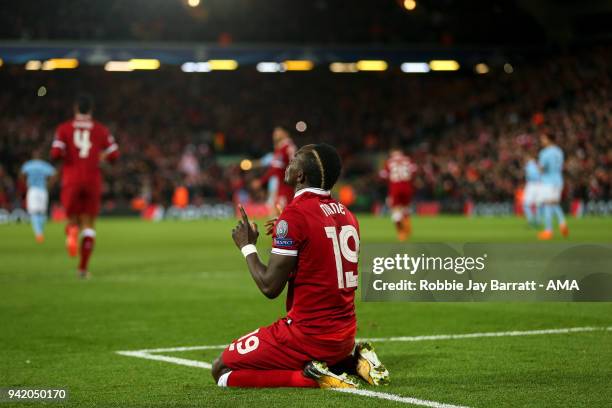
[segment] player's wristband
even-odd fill
[[[245,258],[249,255],[253,253],[257,253],[257,248],[252,244],[247,244],[241,248],[241,251],[243,255]]]

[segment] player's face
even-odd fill
[[[287,135],[287,133],[282,128],[278,127],[274,129],[273,134],[273,141],[275,145],[277,144],[284,139]]]
[[[288,165],[285,171],[284,179],[285,183],[289,185],[294,187],[300,182],[303,177],[302,162],[303,164],[303,157],[306,151],[307,145],[298,150],[295,155],[291,160]]]

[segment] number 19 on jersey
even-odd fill
[[[332,241],[338,280],[338,286],[341,289],[358,287],[358,277],[353,270],[349,271],[344,271],[343,264],[343,260],[353,265],[349,266],[357,269],[359,246],[359,238],[358,233],[355,227],[351,225],[343,225],[338,235],[336,231],[336,227],[332,226],[325,227],[326,236]],[[348,242],[351,237],[355,240],[355,251],[349,247]]]

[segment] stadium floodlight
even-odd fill
[[[253,165],[252,161],[248,159],[245,159],[240,162],[240,166],[241,170],[246,171],[248,171],[252,169]]]
[[[481,74],[485,74],[489,72],[489,68],[487,64],[483,63],[478,63],[475,67],[474,69],[476,73]]]
[[[160,66],[160,61],[156,59],[132,59],[128,61],[108,61],[105,65],[105,70],[115,72],[128,72],[136,70],[157,70]]]
[[[157,70],[160,66],[160,61],[156,59],[130,59],[129,63],[132,70]]]
[[[197,63],[193,62],[186,62],[181,65],[181,71],[189,73],[196,72]]]
[[[454,71],[459,70],[460,66],[458,62],[454,60],[433,60],[428,63],[432,71]]]
[[[329,68],[331,72],[338,73],[353,73],[358,72],[357,65],[356,63],[334,62],[330,64]]]
[[[42,66],[42,62],[38,60],[31,60],[26,63],[25,68],[27,70],[40,70]]]
[[[106,70],[104,71],[115,72],[128,72],[133,71],[133,69],[129,61],[108,61],[105,65],[104,69]]]
[[[509,63],[505,63],[504,66],[504,70],[507,74],[511,74],[515,71],[514,70],[513,66]]]
[[[284,63],[272,62],[261,62],[256,65],[257,72],[266,73],[285,72],[286,68]]]
[[[44,70],[67,69],[74,69],[78,67],[79,63],[78,59],[70,58],[53,58],[55,59],[50,59],[44,62],[42,66],[43,71]]]
[[[210,70],[236,70],[238,67],[238,62],[234,60],[209,60],[208,63]]]
[[[305,132],[307,128],[307,126],[306,122],[300,120],[300,121],[297,122],[295,126],[296,130],[301,133]]]
[[[208,62],[184,62],[186,63],[182,64],[181,69],[184,72],[192,73],[195,72],[210,72],[211,70],[210,66]]]
[[[406,10],[411,11],[415,9],[417,5],[416,1],[414,0],[404,0],[403,5]]]
[[[313,69],[314,65],[313,61],[307,60],[288,60],[284,62],[284,66],[287,71],[308,71]]]
[[[385,71],[388,67],[387,61],[381,60],[361,60],[356,63],[356,66],[359,71]]]
[[[401,64],[401,71],[407,73],[426,73],[430,72],[430,67],[428,66],[430,65],[425,62],[405,62]]]

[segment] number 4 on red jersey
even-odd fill
[[[77,115],[76,119],[65,122],[58,126],[52,145],[51,158],[63,160],[63,179],[80,178],[90,176],[97,176],[99,172],[99,163],[101,158],[111,161],[116,160],[119,154],[117,145],[113,137],[105,126],[87,116]]]

